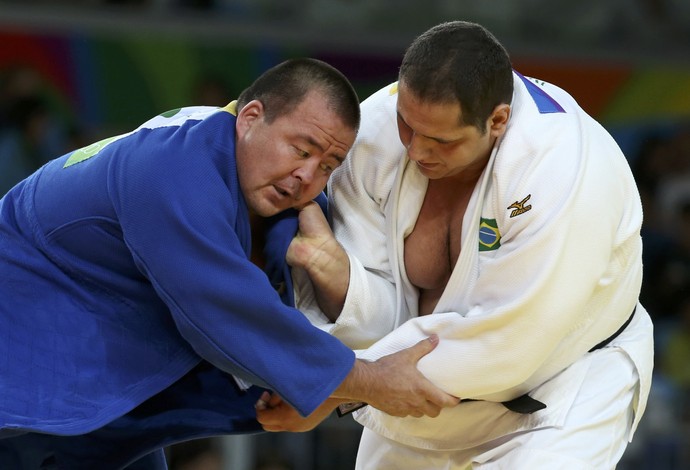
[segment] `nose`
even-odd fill
[[[408,139],[405,145],[407,150],[408,156],[411,160],[416,161],[420,161],[424,159],[425,155],[429,153],[428,145],[424,141],[424,137],[418,135],[414,132],[412,132]]]
[[[302,186],[311,184],[315,177],[315,174],[318,169],[319,161],[315,158],[310,158],[306,160],[293,171],[293,174],[300,182]]]

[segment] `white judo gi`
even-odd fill
[[[496,144],[488,164],[474,190],[463,220],[461,253],[443,294],[432,315],[417,316],[418,294],[406,276],[403,253],[405,238],[412,230],[423,201],[428,181],[407,157],[396,126],[396,84],[383,88],[362,103],[362,122],[357,141],[345,163],[332,176],[328,190],[334,234],[350,256],[350,283],[344,309],[334,325],[314,308],[313,297],[303,283],[298,298],[311,320],[359,351],[358,357],[371,360],[412,345],[434,332],[441,338],[437,348],[419,361],[418,368],[442,390],[468,401],[442,411],[438,418],[397,418],[366,406],[355,417],[365,428],[357,468],[440,468],[430,460],[436,455],[449,464],[441,468],[461,468],[470,463],[513,469],[520,462],[542,468],[559,468],[558,448],[550,464],[543,448],[567,440],[556,432],[550,445],[547,431],[543,431],[544,444],[527,443],[536,453],[503,458],[515,445],[538,435],[533,431],[571,429],[583,439],[574,443],[584,449],[607,446],[608,458],[595,457],[586,465],[588,450],[560,456],[565,468],[603,468],[616,463],[644,412],[652,377],[653,337],[650,317],[638,301],[642,277],[640,226],[642,222],[641,202],[628,163],[613,138],[561,88],[514,73],[514,92],[507,132]],[[527,415],[509,411],[499,403],[526,394],[548,405],[542,410]],[[593,413],[592,403],[616,416],[578,424],[578,412],[588,421]],[[587,352],[616,332],[635,311],[630,324],[603,349]],[[619,420],[614,432],[609,420]]]

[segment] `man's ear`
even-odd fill
[[[239,112],[237,116],[236,127],[236,132],[238,137],[242,137],[254,124],[263,118],[264,111],[263,104],[258,100],[252,100],[243,107]]]
[[[511,109],[509,104],[502,103],[502,104],[497,105],[488,120],[488,130],[494,137],[498,137],[504,134],[505,132],[510,115]]]

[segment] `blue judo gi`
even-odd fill
[[[8,192],[0,202],[0,460],[12,468],[76,469],[83,468],[122,468],[140,459],[135,468],[165,468],[162,453],[153,451],[176,442],[212,435],[261,431],[252,406],[263,389],[274,390],[304,415],[310,413],[338,386],[353,366],[354,354],[339,341],[314,327],[291,305],[292,288],[286,288],[282,301],[274,286],[291,280],[283,256],[296,227],[295,213],[288,211],[273,218],[267,236],[267,274],[250,262],[251,236],[248,211],[238,184],[234,155],[235,117],[225,109],[200,107],[180,109],[154,118],[133,131],[72,152],[49,163]],[[239,391],[230,373],[259,386]]]

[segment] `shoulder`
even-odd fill
[[[496,199],[497,209],[513,222],[529,220],[537,211],[531,211],[531,216],[522,215],[529,205],[549,208],[540,212],[553,218],[557,214],[572,213],[568,208],[574,201],[590,206],[591,201],[612,199],[612,194],[620,190],[619,185],[611,184],[615,179],[620,182],[629,180],[629,170],[624,155],[608,132],[598,123],[583,111],[567,92],[549,83],[515,74],[515,89],[512,106],[512,112],[506,133],[499,143],[492,172],[492,193]]]
[[[396,118],[397,96],[397,83],[392,83],[382,88],[371,95],[361,103],[361,123],[358,135],[358,141],[369,139],[379,139],[384,138],[397,137],[397,123]]]
[[[365,154],[369,164],[379,164],[386,160],[391,159],[398,161],[404,148],[399,139],[396,114],[397,98],[397,82],[384,87],[373,94],[362,103],[362,120],[359,132],[351,153],[357,159],[361,159],[358,154]],[[372,157],[376,157],[376,162],[370,161]]]
[[[370,194],[377,194],[381,197],[388,193],[398,167],[405,155],[405,149],[400,140],[398,132],[396,115],[397,95],[397,84],[395,83],[378,90],[361,103],[362,116],[361,125],[354,144],[348,155],[345,163],[332,177],[333,184],[344,184],[348,186],[361,184],[365,186]]]
[[[397,103],[398,89],[398,82],[393,82],[383,87],[366,98],[361,104],[362,110],[368,113],[372,113],[377,111],[386,113],[395,112],[395,107]]]
[[[204,106],[192,106],[173,109],[164,112],[148,120],[139,126],[136,130],[147,129],[153,129],[167,127],[179,127],[189,123],[203,121],[214,116],[230,118],[235,117],[223,108]]]

